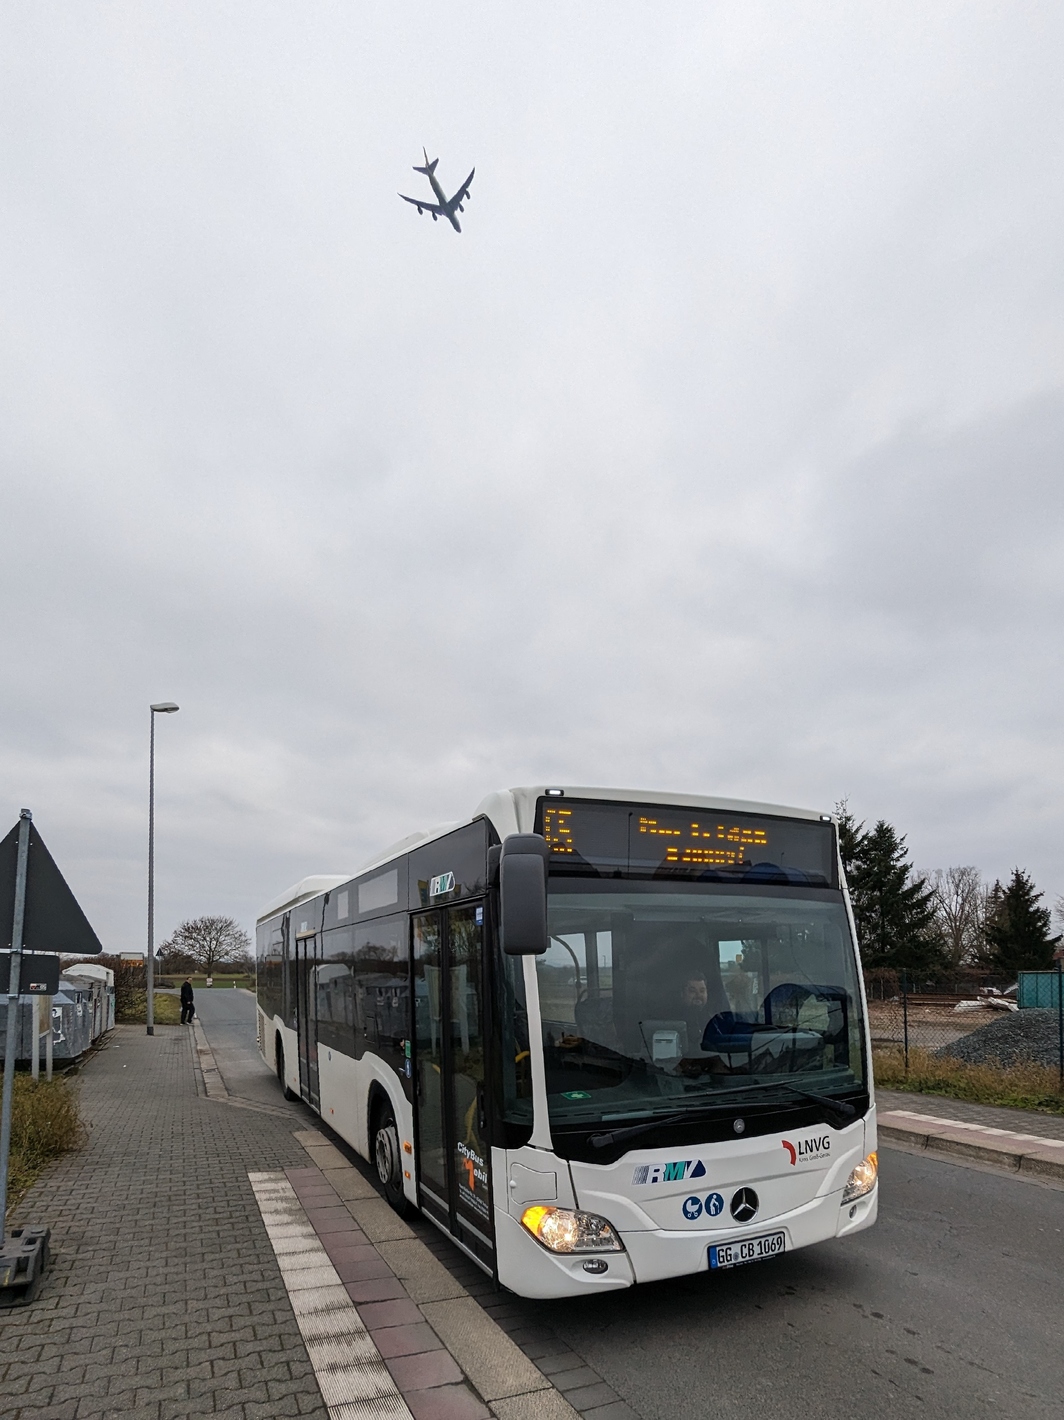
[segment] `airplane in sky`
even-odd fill
[[[446,197],[435,176],[438,159],[429,161],[427,155],[427,150],[423,148],[426,166],[415,166],[413,170],[428,177],[434,194],[438,201],[434,203],[400,194],[403,200],[416,206],[420,215],[425,211],[430,212],[434,222],[442,215],[450,222],[457,233],[462,231],[455,213],[463,211],[463,203],[470,200],[469,188],[475,173],[475,168],[470,173],[464,183],[450,199]]]

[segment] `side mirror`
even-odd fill
[[[544,954],[548,946],[547,917],[547,865],[550,850],[544,839],[538,834],[514,834],[507,837],[502,844],[500,864],[501,934],[504,953],[517,956]]]

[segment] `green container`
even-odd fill
[[[1020,971],[1018,975],[1017,1001],[1020,1008],[1058,1008],[1061,988],[1061,973],[1056,971]]]

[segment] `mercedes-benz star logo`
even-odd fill
[[[757,1213],[759,1205],[759,1200],[755,1191],[749,1188],[742,1188],[736,1192],[731,1201],[730,1207],[733,1218],[740,1223],[749,1221],[754,1218]]]

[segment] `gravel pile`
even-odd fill
[[[1000,1016],[984,1026],[937,1050],[935,1054],[940,1057],[949,1057],[973,1064],[989,1064],[997,1061],[1006,1066],[1029,1063],[1035,1063],[1057,1068],[1059,1061],[1058,1012],[1054,1009],[1030,1008]]]

